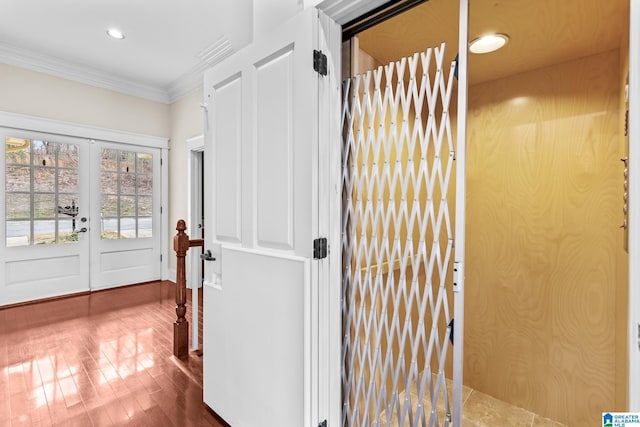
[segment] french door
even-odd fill
[[[91,212],[93,220],[91,230],[91,289],[98,289],[158,279],[160,278],[161,255],[160,232],[160,150],[148,147],[140,147],[104,142],[93,142],[92,147],[92,171],[100,171],[100,177],[94,172],[91,177]]]
[[[160,278],[159,184],[159,150],[8,128],[0,128],[0,138],[4,141],[0,164],[4,183],[0,190],[5,201],[0,211],[3,222],[0,233],[0,250],[2,254],[0,265],[0,306],[10,304]]]
[[[1,189],[5,203],[1,206],[4,223],[2,230],[2,276],[4,280],[0,288],[0,305],[26,301],[88,290],[89,282],[89,238],[87,234],[90,206],[88,198],[89,188],[89,152],[87,144],[78,139],[1,128],[0,134],[4,148],[1,158],[4,182]]]

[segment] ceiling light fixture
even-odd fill
[[[503,47],[509,41],[509,37],[505,34],[496,33],[494,34],[488,34],[475,39],[470,43],[469,48],[470,52],[477,54],[482,54],[492,52],[497,50]]]
[[[124,34],[120,31],[118,29],[112,28],[113,29],[108,29],[106,33],[112,38],[120,40],[125,38]]]

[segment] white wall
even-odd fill
[[[17,113],[112,129],[168,138],[170,129],[169,116],[169,105],[147,100],[100,88],[0,63],[0,111]]]
[[[177,109],[172,105],[151,101],[109,90],[0,63],[0,111],[15,113],[44,118],[140,134],[179,139],[190,122],[181,113],[180,107],[187,102],[178,101]],[[169,262],[176,266],[172,250],[172,235],[168,235],[166,240],[170,246]],[[174,127],[170,117],[175,117],[178,122]],[[170,131],[175,128],[177,132],[175,137]],[[200,120],[198,133],[202,133]],[[190,94],[184,98],[189,100]],[[180,149],[169,152],[174,153]]]

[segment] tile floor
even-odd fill
[[[185,362],[172,357],[172,323],[175,319],[174,291],[172,282],[155,282],[0,310],[0,427],[57,425],[85,427],[90,426],[225,426],[202,402],[202,358],[193,351]],[[559,424],[465,387],[463,427],[495,426],[514,427],[561,427]]]
[[[526,410],[504,402],[463,385],[462,397],[463,401],[463,427],[564,427],[563,424],[544,418]],[[400,427],[399,419],[393,419],[389,423],[384,414],[380,418],[380,427]],[[442,425],[446,413],[443,401],[439,399],[436,409],[439,421]],[[418,394],[414,387],[410,392],[411,407],[416,408],[418,399]],[[431,404],[428,399],[424,401],[424,408],[430,408]],[[452,391],[451,381],[447,380],[447,390]],[[400,396],[401,403],[405,398],[404,392]],[[408,421],[404,421],[404,425],[408,425]],[[449,402],[452,398],[449,392]]]

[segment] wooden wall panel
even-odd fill
[[[616,356],[615,408],[616,411],[628,411],[628,396],[629,376],[628,362],[629,358],[628,349],[628,333],[629,317],[628,302],[629,288],[628,284],[629,272],[629,256],[618,257],[616,296],[616,342],[615,346]],[[620,112],[618,122],[619,129],[625,129],[625,112],[627,107],[625,91],[629,69],[629,19],[622,22],[623,28],[620,46],[620,68],[619,72],[620,104]],[[621,157],[628,157],[629,149],[629,136],[623,136],[621,142]],[[628,232],[620,237],[625,240],[619,244],[628,246]],[[622,162],[619,164],[620,172],[624,166]],[[624,214],[620,213],[621,222]],[[627,15],[629,5],[627,2]]]
[[[619,57],[618,50],[470,87],[469,115],[465,353],[465,383],[488,394],[573,426],[595,425],[602,411],[613,409],[616,372],[615,337],[616,299],[617,279],[623,276],[617,271],[626,255],[621,245],[622,176],[620,166],[622,133],[619,127]]]

